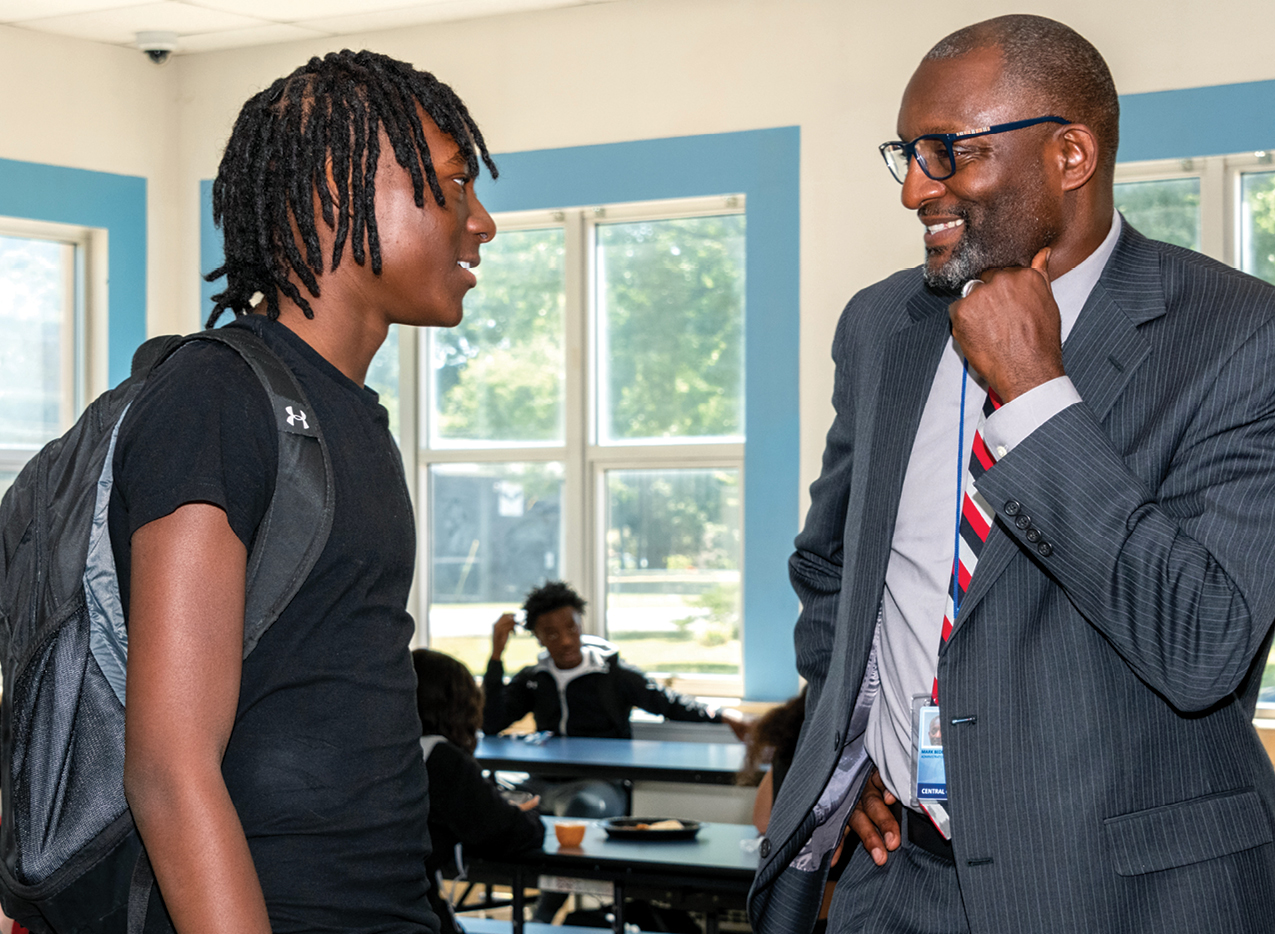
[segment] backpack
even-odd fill
[[[334,486],[329,452],[314,414],[292,372],[256,334],[244,328],[224,328],[185,336],[154,337],[137,349],[129,378],[96,399],[67,433],[46,445],[22,470],[0,503],[0,661],[3,665],[3,695],[0,704],[0,897],[5,912],[36,933],[141,931],[151,890],[150,870],[123,793],[124,715],[127,638],[107,522],[114,448],[122,418],[152,372],[180,348],[196,340],[216,341],[237,350],[261,381],[277,419],[279,454],[275,490],[248,557],[243,657],[247,657],[302,585],[327,541],[334,511]]]

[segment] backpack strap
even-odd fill
[[[239,327],[202,331],[182,338],[162,337],[145,342],[134,357],[133,374],[148,373],[185,345],[197,340],[214,341],[234,349],[254,372],[266,392],[278,431],[278,461],[274,494],[259,527],[247,565],[243,657],[247,657],[304,583],[328,540],[335,508],[334,480],[329,451],[316,416],[294,374],[254,332]],[[142,934],[154,885],[153,871],[143,846],[138,856],[130,882],[127,913],[127,934]]]
[[[176,348],[185,342],[186,338],[181,335],[164,335],[148,339],[136,349],[132,358],[131,369],[131,377],[144,379],[157,365],[171,355]]]
[[[143,934],[150,899],[155,882],[152,868],[144,847],[139,852],[131,878],[127,907],[127,917],[126,928],[127,934]]]
[[[335,508],[335,487],[330,455],[316,416],[294,374],[256,333],[243,328],[220,328],[191,334],[177,346],[196,340],[214,341],[235,349],[255,373],[266,391],[278,430],[278,462],[274,494],[259,527],[247,565],[243,657],[247,657],[304,583],[328,540]]]

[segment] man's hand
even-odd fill
[[[539,805],[541,798],[539,795],[535,795],[528,800],[516,805],[518,809],[525,812],[533,810]]]
[[[949,306],[953,334],[972,368],[977,371],[1005,403],[1050,380],[1063,375],[1060,314],[1050,289],[1047,266],[1051,250],[1047,247],[1037,253],[1029,267],[1010,267],[987,270],[980,278],[983,283]]]
[[[877,769],[873,767],[868,777],[863,791],[849,819],[849,826],[858,836],[873,860],[878,866],[885,865],[888,851],[895,851],[901,843],[901,830],[889,806],[895,803],[896,798],[885,786]]]
[[[516,626],[516,621],[514,613],[504,613],[493,626],[492,647],[492,653],[491,657],[493,661],[500,661],[508,641]]]

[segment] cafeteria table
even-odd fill
[[[585,837],[579,847],[565,848],[559,845],[552,825],[572,819],[541,817],[545,824],[544,850],[512,860],[467,859],[470,879],[511,884],[513,903],[513,934],[523,934],[525,888],[543,875],[612,882],[614,903],[614,931],[624,934],[623,904],[626,894],[667,892],[696,896],[708,919],[706,934],[718,934],[718,913],[722,907],[742,906],[758,866],[756,828],[746,824],[703,823],[695,839],[682,841],[647,841],[610,839],[600,821],[586,821]]]
[[[573,778],[593,778],[731,785],[744,760],[745,748],[743,744],[550,736],[528,733],[529,738],[514,735],[482,736],[473,756],[485,769],[496,771],[514,771]]]

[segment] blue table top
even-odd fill
[[[539,742],[531,742],[515,736],[483,736],[479,741],[474,756],[485,768],[578,777],[624,778],[642,780],[730,784],[743,763],[745,752],[743,744],[589,738],[585,737],[552,737]]]
[[[605,880],[624,887],[630,895],[643,889],[687,894],[708,900],[708,912],[714,916],[721,907],[734,904],[742,907],[758,866],[758,833],[752,825],[704,822],[694,840],[650,842],[608,839],[601,821],[586,821],[585,837],[579,847],[559,847],[552,825],[569,818],[541,817],[545,825],[544,850],[507,860],[490,860],[475,856],[469,857],[471,880],[511,883],[515,891],[515,906],[520,905],[522,887],[535,884],[537,876],[544,875]]]
[[[544,856],[537,858],[542,870],[554,870],[566,874],[587,864],[597,870],[612,866],[631,876],[640,863],[646,868],[657,866],[666,871],[680,866],[690,873],[701,874],[707,872],[723,876],[752,876],[758,867],[757,830],[753,825],[704,822],[694,840],[648,842],[627,839],[617,840],[607,836],[601,820],[581,821],[569,818],[541,817],[545,825]],[[559,846],[553,827],[557,822],[586,823],[585,837],[579,847],[567,848]]]

